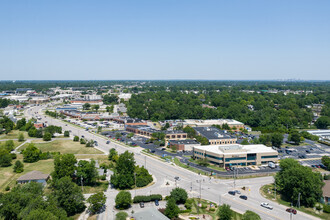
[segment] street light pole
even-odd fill
[[[135,197],[136,195],[136,173],[134,173],[135,183]]]

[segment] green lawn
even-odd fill
[[[24,163],[24,172],[18,174],[13,172],[13,170],[14,164],[16,160],[12,160],[12,165],[9,167],[1,167],[0,170],[0,192],[4,192],[6,186],[10,186],[10,188],[11,188],[16,185],[16,179],[21,176],[31,171],[35,170],[40,171],[46,174],[50,174],[53,170],[54,168],[53,159],[49,159],[47,160],[41,160],[37,162],[33,163]],[[21,160],[21,162],[23,162],[22,155],[17,155],[17,159]]]
[[[29,137],[26,131],[13,130],[11,131],[7,134],[4,134],[0,135],[0,139],[18,139],[18,137],[19,133],[23,133],[26,140],[28,137],[29,139],[32,137]]]
[[[87,147],[79,142],[74,142],[71,140],[64,140],[56,139],[50,142],[45,142],[41,140],[31,142],[36,144],[34,145],[42,151],[45,152],[49,151],[50,152],[59,152],[63,154],[68,154],[66,153],[75,154],[102,154],[102,152],[96,149],[91,147]],[[22,150],[28,146],[28,142],[19,149],[20,150]]]
[[[261,195],[270,200],[275,200],[274,188],[274,184],[267,184],[260,188],[260,191]],[[294,207],[294,208],[298,210],[317,217],[323,219],[330,219],[330,214],[325,213],[319,214],[315,212],[313,208],[312,208],[301,206],[300,208]],[[286,200],[280,193],[277,193],[276,198],[276,202],[278,203],[286,206],[289,207],[291,206],[291,202]]]

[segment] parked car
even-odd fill
[[[107,141],[106,144],[110,144],[110,141]]]
[[[235,196],[236,192],[234,191],[228,191],[228,194],[233,195]]]
[[[160,149],[163,151],[164,151],[167,149],[165,148]]]
[[[245,200],[247,200],[247,196],[243,195],[242,195],[238,197]]]
[[[156,206],[159,206],[159,202],[160,201],[156,200],[154,201]]]
[[[174,179],[178,181],[180,179],[179,176],[175,176]]]
[[[297,214],[297,211],[295,209],[291,208],[287,208],[286,211],[290,213]]]
[[[237,194],[241,194],[242,193],[238,190],[235,190],[236,195]]]
[[[143,208],[144,208],[144,202],[140,202],[140,207]]]
[[[152,150],[149,152],[154,153],[155,153],[155,150]]]
[[[274,208],[271,206],[267,203],[261,203],[261,206],[268,209],[272,210]]]

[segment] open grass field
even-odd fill
[[[23,131],[13,130],[7,134],[4,134],[0,135],[0,139],[18,139],[18,137],[19,133],[23,133],[25,139],[29,138],[30,139],[32,138],[30,137],[29,137],[26,131]]]
[[[64,139],[66,140],[54,139],[50,142],[45,142],[41,140],[31,142],[36,144],[34,145],[41,150],[43,152],[48,152],[46,151],[53,152],[59,152],[63,154],[69,154],[67,153],[74,154],[102,154],[102,152],[94,148],[88,147],[78,142],[73,142],[72,140]],[[22,150],[28,146],[28,142],[27,144],[23,145],[19,150]]]
[[[301,206],[300,208],[294,207],[297,211],[301,211],[306,213],[317,217],[323,219],[325,219],[329,220],[330,218],[330,214],[324,213],[320,213],[322,214],[317,213],[313,208]],[[261,195],[270,200],[275,200],[274,191],[274,185],[272,184],[267,184],[269,185],[264,185],[264,186],[260,188],[260,191]],[[280,193],[277,193],[276,200],[277,203],[290,207],[291,206],[291,202],[290,201],[286,201]]]
[[[6,187],[8,186],[11,188],[15,186],[16,184],[16,179],[21,176],[31,171],[35,170],[40,171],[46,174],[50,174],[53,170],[54,168],[53,159],[48,159],[50,160],[41,160],[37,162],[33,163],[24,163],[24,172],[18,174],[13,172],[13,170],[14,164],[16,160],[12,160],[12,165],[9,167],[1,167],[0,170],[0,192],[4,192]],[[22,155],[17,155],[17,159],[23,162],[23,160]]]
[[[15,148],[21,144],[25,142],[20,142],[16,140],[14,140],[14,146]],[[3,140],[2,142],[0,139],[0,146],[4,144],[5,144],[6,141]]]

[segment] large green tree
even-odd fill
[[[283,138],[283,134],[277,133],[273,133],[271,136],[271,142],[274,147],[280,148],[282,144],[284,136]]]
[[[134,154],[127,151],[124,152],[124,153],[120,155],[116,164],[115,170],[113,175],[111,177],[111,182],[116,188],[123,189],[129,189],[133,187],[134,185],[134,179],[135,163]]]
[[[53,179],[59,179],[63,177],[68,176],[72,178],[77,168],[76,165],[77,161],[74,155],[72,154],[62,154],[64,155],[59,155],[55,156],[54,161],[54,170],[52,174]]]
[[[300,200],[301,204],[312,207],[322,196],[322,189],[323,185],[321,174],[316,172],[313,172],[311,168],[300,165],[299,162],[291,158],[280,160],[280,166],[281,170],[276,174],[275,179],[277,188],[280,193],[290,202],[297,203],[299,194],[300,192]]]
[[[177,187],[173,189],[170,194],[170,197],[174,199],[176,203],[180,204],[184,204],[188,198],[188,195],[185,189]]]
[[[65,176],[60,179],[56,179],[53,184],[53,189],[52,196],[54,196],[58,202],[59,206],[63,208],[70,216],[81,212],[85,209],[84,198],[81,188],[73,182],[72,183],[71,177],[67,176]]]
[[[321,160],[323,165],[327,167],[327,170],[330,170],[330,157],[325,155],[324,157],[323,155]]]
[[[87,199],[87,202],[91,205],[88,208],[88,209],[91,213],[95,213],[99,211],[105,204],[106,200],[106,197],[104,193],[103,192],[99,192],[99,193],[94,194]]]
[[[172,219],[176,217],[178,217],[178,215],[180,211],[179,207],[178,207],[174,198],[170,198],[167,202],[166,205],[166,209],[165,207],[164,213],[168,218]]]
[[[7,152],[9,151],[3,148],[0,148],[0,167],[6,167],[11,166],[12,158],[9,152]]]
[[[326,129],[329,125],[330,127],[330,117],[326,116],[322,116],[320,117],[316,120],[315,124],[318,129]]]
[[[30,143],[27,148],[26,147],[23,151],[23,161],[29,163],[31,163],[36,162],[40,160],[41,152],[42,154],[41,150],[40,150],[36,147],[35,146],[33,143]]]
[[[230,205],[224,204],[220,206],[218,210],[218,217],[222,220],[229,220],[231,219],[233,215],[233,211],[230,209]]]
[[[242,220],[261,220],[260,216],[256,213],[252,211],[248,210],[243,214]]]
[[[86,185],[90,185],[90,186],[95,184],[97,180],[98,176],[97,168],[95,166],[95,162],[93,159],[89,162],[90,161],[81,160],[78,162],[77,173],[76,171],[77,183],[80,184],[83,179],[83,184]]]
[[[131,193],[127,191],[120,191],[117,195],[115,199],[116,208],[117,206],[120,209],[127,209],[130,205],[132,202]]]

